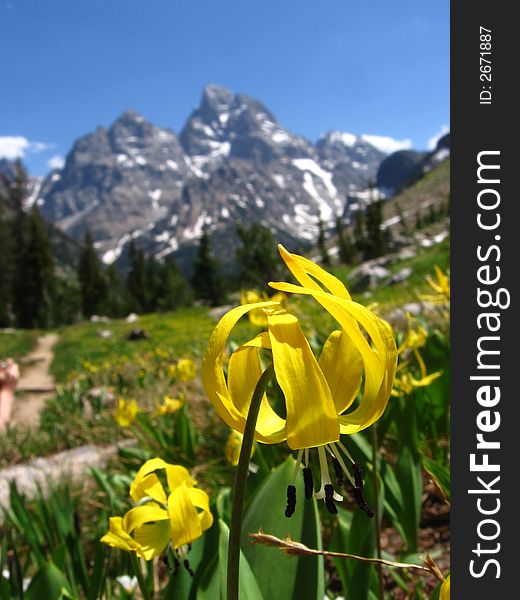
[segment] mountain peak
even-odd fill
[[[209,84],[204,87],[201,103],[201,110],[208,109],[213,113],[218,114],[224,111],[228,111],[230,108],[234,98],[234,94],[229,90],[223,86],[216,84]]]
[[[136,111],[136,110],[129,108],[122,113],[116,120],[116,123],[135,124],[143,123],[147,121],[146,118]]]
[[[331,130],[325,134],[320,137],[320,142],[332,145],[333,144],[342,144],[343,146],[352,147],[361,140],[358,136],[352,133],[336,130]]]

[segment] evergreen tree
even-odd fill
[[[257,223],[253,223],[248,227],[238,223],[237,228],[237,233],[240,240],[241,244],[236,251],[236,256],[240,269],[241,284],[247,286],[258,286],[262,287],[269,281],[273,280],[277,270],[277,260],[275,251],[276,245],[271,232],[267,227]]]
[[[366,234],[365,216],[362,210],[358,210],[355,215],[354,230],[354,245],[359,256],[361,260],[365,260],[366,256],[365,255],[367,251],[368,242]]]
[[[340,261],[344,264],[348,265],[353,264],[354,260],[354,249],[351,242],[349,234],[344,230],[342,220],[339,214],[336,218],[336,231],[338,239],[339,253]]]
[[[52,299],[54,279],[54,273],[53,260],[47,235],[38,210],[35,205],[31,211],[28,223],[27,242],[21,253],[20,266],[22,276],[18,277],[16,302],[14,307],[18,326],[23,328],[46,327],[52,323]]]
[[[13,269],[14,259],[12,233],[10,224],[7,220],[5,213],[5,204],[8,198],[0,198],[0,255],[2,258],[2,264],[0,268],[0,327],[8,327],[11,323],[13,289],[13,278],[14,274]]]
[[[318,238],[318,246],[320,251],[321,257],[321,261],[322,265],[326,267],[330,266],[331,262],[326,245],[325,236],[325,227],[322,219],[320,215],[318,225],[319,229]]]
[[[142,313],[145,312],[149,303],[148,297],[147,282],[146,263],[144,255],[142,251],[136,247],[134,240],[129,243],[129,268],[126,281],[126,285],[129,297],[130,306],[131,310]]]
[[[364,256],[368,259],[376,258],[384,255],[387,251],[384,231],[382,227],[383,219],[383,200],[377,199],[367,207],[366,214],[367,248]]]
[[[222,304],[225,299],[225,294],[224,283],[219,271],[219,265],[217,260],[212,254],[210,243],[208,227],[204,224],[198,249],[193,264],[192,284],[196,297],[209,303],[214,306]]]
[[[174,310],[182,306],[189,306],[193,301],[193,291],[188,282],[182,273],[176,261],[173,257],[168,257],[160,268],[160,282],[157,292],[157,310],[162,311]]]
[[[95,250],[89,230],[85,234],[83,247],[80,256],[78,268],[78,279],[80,286],[81,303],[83,316],[88,318],[95,314],[103,314],[106,310],[106,306],[108,293],[107,284],[103,268]]]
[[[106,305],[108,314],[113,317],[120,317],[125,315],[128,311],[128,302],[125,291],[123,282],[115,264],[113,262],[108,268],[106,272],[106,276],[108,293]]]

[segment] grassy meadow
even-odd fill
[[[42,410],[38,429],[12,427],[0,434],[0,466],[4,468],[87,444],[103,446],[126,442],[104,469],[93,469],[81,484],[64,481],[62,486],[26,499],[11,485],[10,506],[4,510],[0,550],[0,598],[63,598],[226,599],[227,547],[231,542],[233,484],[240,444],[209,401],[201,380],[201,363],[217,321],[204,306],[142,316],[136,321],[84,322],[59,329],[51,370],[57,388]],[[387,408],[374,425],[340,439],[354,462],[347,469],[356,474],[354,484],[337,481],[329,463],[332,484],[343,490],[334,500],[306,499],[307,487],[294,464],[298,454],[285,443],[255,443],[245,487],[245,502],[242,529],[239,584],[241,599],[336,599],[363,600],[448,598],[444,583],[449,572],[449,296],[442,299],[426,278],[436,281],[435,265],[445,273],[449,266],[449,238],[388,266],[392,274],[410,266],[413,274],[403,282],[354,295],[354,299],[385,319],[403,304],[416,303],[417,314],[391,323],[399,356],[396,376]],[[200,494],[194,537],[178,545],[171,541],[149,561],[135,550],[99,542],[109,529],[109,519],[154,504],[155,516],[135,529],[158,540],[169,486],[171,502],[178,490],[196,489],[206,492],[211,526]],[[289,295],[284,308],[296,315],[315,355],[319,356],[330,332],[339,325],[312,297]],[[0,356],[10,355],[19,360],[34,347],[39,332],[0,332]],[[142,465],[153,458],[188,469],[196,483],[177,484],[158,467],[153,486],[139,475]],[[228,356],[263,329],[244,316],[232,331],[226,351]],[[286,416],[281,386],[273,380],[268,387],[269,401],[280,416]],[[311,451],[307,466],[314,478],[314,492],[324,472],[321,454]],[[295,485],[296,509],[290,520],[285,514],[289,485]],[[350,270],[339,266],[330,270],[350,287]],[[128,340],[132,329],[144,329],[145,339]],[[263,532],[253,546],[248,534]],[[358,394],[347,414],[363,402]],[[312,555],[313,548],[325,554]],[[262,361],[270,352],[263,349]]]

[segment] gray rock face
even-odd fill
[[[178,138],[171,130],[158,128],[134,111],[127,111],[107,129],[102,127],[76,141],[62,169],[54,171],[43,182],[37,201],[44,216],[73,237],[81,238],[88,228],[105,263],[120,259],[129,240],[139,238],[139,245],[160,258],[175,253],[188,261],[198,243],[203,224],[207,222],[217,250],[224,262],[233,260],[236,223],[260,222],[270,228],[278,241],[299,244],[316,239],[318,218],[332,224],[336,215],[344,213],[348,197],[364,190],[373,178],[384,155],[366,142],[350,134],[330,131],[315,144],[281,126],[274,115],[259,101],[216,85],[205,87],[199,107],[193,111]]]
[[[160,129],[133,111],[126,111],[109,129],[101,128],[77,141],[68,155],[63,169],[55,171],[44,181],[39,196],[43,202],[41,208],[43,216],[57,224],[62,230],[76,238],[81,238],[86,229],[90,229],[100,251],[113,249],[114,243],[130,232],[148,227],[167,213],[171,205],[180,199],[182,186],[189,172],[185,157],[175,134],[167,129]]]

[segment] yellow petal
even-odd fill
[[[273,356],[274,369],[277,381],[285,396],[287,412],[286,429],[288,446],[292,449],[318,446],[337,441],[339,437],[339,423],[330,391],[324,376],[300,327],[297,318],[287,313],[272,313],[267,316]]]
[[[231,331],[241,317],[253,309],[275,307],[280,304],[273,302],[266,302],[239,306],[231,310],[222,317],[212,334],[208,343],[208,347],[202,365],[202,381],[207,395],[220,416],[230,428],[243,432],[246,418],[233,404],[224,373],[224,356],[227,340]]]
[[[190,491],[195,489],[181,485],[175,489],[169,497],[168,502],[170,521],[170,537],[175,550],[176,549],[191,542],[201,536],[203,532],[199,518],[195,507],[191,499]]]
[[[189,472],[185,467],[178,465],[171,465],[167,464],[165,468],[169,490],[172,492],[177,487],[183,484],[189,487],[195,486],[196,482],[192,478]]]
[[[209,507],[209,498],[207,493],[202,490],[195,488],[191,488],[187,490],[190,500],[196,508],[201,509],[198,512],[198,517],[201,529],[204,531],[210,528],[213,523],[213,516]]]
[[[133,539],[124,528],[123,523],[123,519],[120,517],[111,517],[109,520],[109,531],[102,537],[100,541],[112,547],[128,551],[135,551],[137,552],[141,550],[140,544]]]
[[[442,600],[450,600],[450,575],[448,575],[442,584],[439,599]]]
[[[320,286],[316,283],[315,279],[336,296],[350,300],[350,295],[342,282],[338,279],[310,260],[302,256],[288,252],[280,243],[278,248],[282,258],[293,275],[302,286],[307,288],[321,290]]]
[[[170,527],[168,519],[149,524],[144,524],[134,531],[134,535],[141,548],[141,554],[145,560],[150,560],[162,554],[169,542],[170,536]]]
[[[169,516],[167,511],[156,504],[154,502],[135,507],[129,510],[123,517],[123,526],[126,532],[130,534],[135,530],[147,523],[153,523],[157,521],[168,520]]]
[[[248,412],[250,403],[257,383],[262,373],[262,368],[258,348],[245,345],[236,350],[231,356],[228,366],[228,383],[231,400],[234,406],[246,417]],[[263,394],[256,426],[256,439],[270,443],[276,443],[285,440],[285,420],[278,416],[269,404],[266,393]]]
[[[367,427],[377,420],[385,410],[392,387],[397,363],[397,351],[390,326],[376,315],[358,303],[319,290],[306,288],[286,283],[269,283],[272,288],[288,292],[313,296],[336,320],[354,344],[363,359],[365,375],[365,381],[362,400],[357,408],[347,415],[340,417],[341,433],[350,434],[361,430]],[[364,328],[373,344],[373,349],[361,331],[356,321]]]
[[[329,337],[323,347],[319,360],[319,365],[329,386],[337,414],[343,413],[352,403],[358,394],[361,386],[363,370],[363,359],[351,340],[346,333],[336,330]]]
[[[150,478],[154,471],[165,468],[167,463],[158,457],[145,462],[139,470],[130,487],[130,495],[134,502],[139,502],[144,496],[150,496],[162,504],[166,504],[166,495],[156,475]]]

